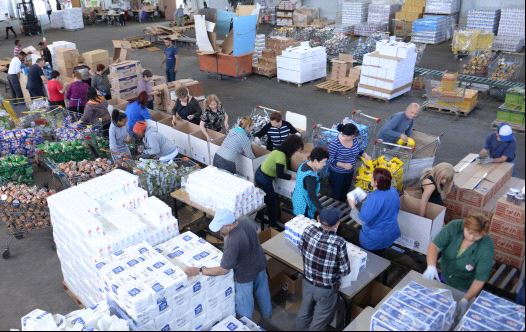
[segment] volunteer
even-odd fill
[[[11,61],[9,66],[8,73],[8,81],[11,91],[13,99],[15,99],[15,104],[24,103],[24,98],[19,78],[19,76],[22,71],[23,63],[21,62],[25,60],[26,55],[23,51],[18,53],[18,55],[14,56]]]
[[[392,115],[388,121],[384,125],[380,130],[378,134],[379,138],[385,142],[392,143],[396,143],[400,139],[405,143],[407,143],[412,131],[414,120],[418,115],[421,108],[419,104],[415,103],[411,103],[404,112],[399,112]]]
[[[91,80],[91,87],[99,91],[101,95],[105,97],[106,100],[110,100],[112,98],[111,93],[111,85],[108,77],[109,73],[109,68],[107,68],[102,64],[97,64],[96,71]]]
[[[50,3],[49,0],[44,0],[44,3],[46,11],[48,18],[50,24],[51,22],[50,17],[52,12],[52,8]]]
[[[251,118],[247,117],[243,117],[239,122],[238,126],[235,127],[228,133],[221,146],[217,151],[213,159],[213,166],[223,169],[231,173],[236,174],[236,161],[239,155],[243,154],[245,156],[250,159],[255,159],[249,135],[253,128],[253,123]]]
[[[309,218],[313,219],[316,213],[320,213],[322,206],[318,198],[318,194],[320,189],[320,178],[318,172],[324,168],[329,157],[327,150],[321,147],[316,147],[311,152],[307,161],[303,162],[298,168],[295,186],[292,196],[293,210],[294,215],[303,215]]]
[[[516,142],[511,126],[506,123],[501,123],[498,127],[497,131],[487,136],[483,149],[480,151],[479,156],[483,158],[485,157],[489,157],[489,162],[498,163],[508,162],[513,163],[516,156]]]
[[[261,130],[254,135],[258,140],[266,135],[268,139],[267,140],[267,149],[271,151],[280,146],[286,138],[290,135],[298,133],[298,130],[292,126],[289,122],[283,120],[281,113],[276,111],[270,114],[270,122],[265,125]]]
[[[44,84],[47,83],[47,79],[44,74],[43,69],[45,63],[43,58],[38,58],[35,64],[30,67],[27,77],[27,89],[31,97],[44,97],[45,95],[44,89]]]
[[[424,277],[430,280],[435,279],[443,282],[466,293],[459,304],[461,316],[467,309],[469,301],[475,298],[483,288],[491,273],[494,259],[494,242],[488,234],[490,223],[488,219],[481,215],[472,214],[462,220],[454,220],[445,225],[429,246],[427,254],[427,268],[424,273]],[[439,252],[441,254],[440,263],[441,275],[437,271],[437,264]]]
[[[306,228],[301,238],[299,246],[303,259],[304,278],[302,288],[302,303],[297,315],[295,329],[301,331],[325,331],[332,320],[337,302],[341,278],[351,272],[346,242],[343,238],[337,235],[337,231],[340,224],[341,211],[333,207],[321,210],[318,217],[320,227],[311,225]]]
[[[396,189],[391,186],[392,177],[391,173],[386,169],[380,168],[376,168],[373,173],[371,184],[374,190],[368,194],[361,207],[359,214],[362,224],[357,238],[352,241],[367,250],[380,254],[385,249],[391,246],[401,235],[397,219],[400,208],[400,202],[399,195]],[[352,197],[348,199],[349,205],[354,209],[358,206]]]
[[[99,96],[97,91],[94,87],[89,88],[87,96],[88,100],[85,106],[83,115],[78,122],[78,124],[84,127],[90,125],[97,125],[101,122],[103,131],[105,135],[110,126],[111,120],[111,116],[108,110],[108,103],[103,96]]]
[[[5,16],[5,23],[6,27],[5,28],[6,36],[5,40],[9,39],[9,31],[11,31],[14,35],[16,39],[17,37],[17,35],[13,28],[12,23],[10,17],[8,13],[6,13]]]
[[[181,27],[184,26],[184,12],[183,5],[181,4],[174,14],[174,20],[176,23],[177,27]]]
[[[213,267],[189,267],[184,270],[190,278],[197,275],[214,276],[224,275],[233,270],[235,289],[235,307],[236,315],[240,317],[244,316],[252,320],[254,308],[254,296],[258,304],[259,311],[263,319],[267,320],[271,318],[272,312],[271,298],[266,270],[266,262],[265,255],[259,241],[255,223],[247,217],[243,216],[236,220],[234,214],[227,210],[220,209],[215,212],[215,216],[209,226],[211,232],[220,232],[224,239],[224,246],[222,258],[219,266]]]
[[[48,99],[51,106],[60,106],[65,107],[64,98],[64,93],[66,89],[61,83],[58,79],[60,75],[59,71],[53,70],[51,74],[51,80],[49,80],[47,86],[48,94],[49,98]]]
[[[22,51],[22,45],[20,41],[21,40],[15,40],[15,45],[13,53],[15,57],[19,55]],[[26,54],[31,54],[31,52],[27,52]]]
[[[151,115],[146,107],[148,98],[147,93],[143,91],[137,97],[130,100],[126,107],[125,113],[126,113],[128,120],[128,131],[131,133],[136,122],[139,121],[144,121],[150,119]]]
[[[131,142],[131,138],[129,134],[126,126],[127,118],[126,114],[116,109],[112,110],[112,119],[109,130],[109,145],[112,157],[114,161],[126,157],[131,158],[131,153],[129,147],[126,145]]]
[[[175,144],[168,139],[157,130],[155,122],[149,120],[144,121],[139,121],[134,124],[133,132],[137,138],[143,140],[144,148],[141,158],[153,158],[158,159],[162,162],[168,162],[174,159],[178,155],[178,150]]]
[[[176,80],[176,74],[180,65],[180,62],[177,48],[173,45],[172,41],[168,36],[164,40],[165,49],[164,47],[164,54],[165,56],[161,64],[161,69],[164,63],[166,65],[165,69],[167,80],[167,82],[171,82]]]
[[[358,138],[359,134],[358,128],[351,122],[346,124],[339,124],[337,127],[339,134],[329,145],[329,159],[328,161],[330,173],[331,197],[342,202],[346,202],[346,195],[350,190],[356,163],[360,156],[364,155],[365,159],[370,160],[370,158],[365,152]]]
[[[279,178],[286,180],[295,180],[295,175],[286,173],[286,171],[291,162],[291,159],[294,154],[303,150],[304,146],[302,139],[299,136],[293,135],[288,137],[277,149],[271,152],[255,173],[255,184],[265,192],[265,196],[264,198],[270,227],[279,227],[277,223],[280,219],[280,210],[279,201],[274,189],[274,179]]]
[[[148,96],[147,108],[152,109],[154,108],[153,99],[154,101],[153,84],[152,77],[154,76],[150,70],[144,70],[142,74],[142,79],[138,81],[137,89],[137,93],[146,92]]]
[[[192,96],[190,94],[188,88],[184,87],[178,87],[175,92],[177,99],[175,105],[172,110],[173,117],[172,124],[175,125],[177,121],[182,119],[193,123],[199,125],[202,112],[201,108],[198,101]]]
[[[51,53],[49,49],[46,44],[47,43],[41,42],[38,43],[38,44],[41,57],[43,58],[46,63],[48,63],[51,68],[53,68],[52,57]]]
[[[202,114],[200,120],[200,128],[207,140],[211,140],[207,130],[212,130],[218,132],[224,131],[228,131],[228,115],[224,110],[222,105],[219,99],[216,95],[210,95],[206,98],[205,105],[205,110]]]
[[[454,182],[455,171],[453,166],[448,163],[440,163],[432,168],[425,169],[421,178],[421,182],[422,196],[420,202],[419,216],[425,216],[428,202],[439,205],[444,206],[444,202],[443,199],[451,192]]]
[[[82,81],[82,77],[80,73],[76,72],[73,75],[74,81],[68,87],[66,91],[66,98],[68,102],[68,110],[79,113],[83,113],[85,105],[87,101],[87,93],[89,89],[89,85]]]

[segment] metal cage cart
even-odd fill
[[[426,76],[425,79],[426,99],[422,105],[422,110],[434,110],[439,112],[450,113],[454,114],[457,120],[460,114],[467,115],[471,110],[467,111],[461,108],[459,105],[464,102],[466,90],[464,87],[458,87],[452,91],[442,91],[441,86],[442,82],[436,79],[432,76]]]
[[[432,167],[434,163],[436,154],[440,146],[443,132],[438,135],[432,135],[414,130],[411,136],[416,142],[414,147],[390,143],[377,139],[374,143],[372,157],[375,159],[384,156],[386,160],[390,161],[395,157],[403,163],[403,176],[402,181],[402,185],[398,184],[399,190],[403,190],[403,186],[408,186],[418,181],[424,169]]]

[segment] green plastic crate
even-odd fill
[[[506,122],[516,124],[524,124],[524,122],[525,114],[520,112],[507,111],[503,110],[498,110],[497,113],[497,121]]]
[[[512,88],[507,91],[504,104],[506,108],[523,111],[525,110],[525,93],[524,89],[520,88]]]

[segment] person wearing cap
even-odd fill
[[[158,159],[162,162],[168,162],[176,157],[178,153],[177,146],[174,144],[162,134],[158,132],[155,122],[148,120],[146,121],[139,121],[134,124],[133,132],[137,138],[143,140],[144,148],[143,155],[140,157],[147,158],[154,158]]]
[[[297,315],[295,329],[301,331],[305,330],[318,331],[326,330],[327,325],[331,322],[337,301],[341,278],[351,273],[349,258],[347,252],[346,241],[341,237],[337,235],[337,230],[340,224],[341,211],[336,208],[325,208],[320,211],[318,218],[319,226],[311,225],[306,228],[298,245],[303,258],[304,277],[303,284],[302,303]]]
[[[482,149],[479,154],[480,158],[489,157],[489,162],[498,163],[508,162],[513,163],[516,156],[516,141],[510,125],[506,123],[501,123],[499,126],[497,131],[487,136],[483,149]]]
[[[418,115],[421,108],[419,104],[415,103],[411,103],[404,112],[400,112],[393,114],[380,130],[378,136],[381,140],[385,142],[394,144],[400,139],[406,143],[411,134],[414,122],[414,120]]]
[[[272,314],[272,307],[266,267],[266,258],[258,238],[255,223],[247,217],[241,217],[236,220],[234,214],[228,210],[220,209],[215,212],[214,218],[208,227],[213,232],[219,232],[224,238],[224,250],[220,265],[215,267],[189,267],[184,270],[189,277],[198,275],[213,276],[225,275],[233,269],[235,286],[235,306],[236,314],[240,317],[244,316],[252,320],[254,308],[254,296],[257,301],[262,318],[268,320]]]

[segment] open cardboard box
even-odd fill
[[[113,106],[116,109],[123,111],[125,111],[128,101],[123,99],[117,98],[113,98],[108,101],[108,104]]]
[[[252,159],[240,154],[236,162],[237,173],[253,183],[255,180],[255,172],[267,157],[270,152],[266,149],[256,144],[252,144],[252,149],[254,154],[256,158]]]
[[[400,210],[398,214],[398,222],[402,236],[394,242],[400,245],[426,255],[428,247],[431,242],[441,230],[444,224],[444,220],[446,211],[445,207],[431,203],[427,203],[427,210],[424,217],[419,216],[420,199],[405,194],[400,197]]]
[[[213,131],[208,131],[209,136],[211,141],[209,143],[206,138],[198,126],[197,125],[198,130],[194,132],[189,134],[189,139],[191,150],[191,158],[207,165],[211,165],[213,157],[225,138],[224,134]]]
[[[149,110],[150,115],[152,120],[158,122],[162,120],[169,119],[171,120],[172,116],[169,114],[165,112],[157,111],[153,110]]]
[[[159,123],[159,131],[176,144],[181,154],[191,157],[190,134],[199,131],[199,126],[184,120],[178,121],[174,127],[172,124],[172,117],[161,120]]]
[[[353,297],[352,304],[360,308],[364,309],[369,306],[374,307],[378,305],[389,293],[392,289],[376,281],[372,281],[363,289],[357,294]]]
[[[280,232],[272,228],[267,228],[259,233],[258,236],[260,244],[261,244],[269,240],[280,233]]]

